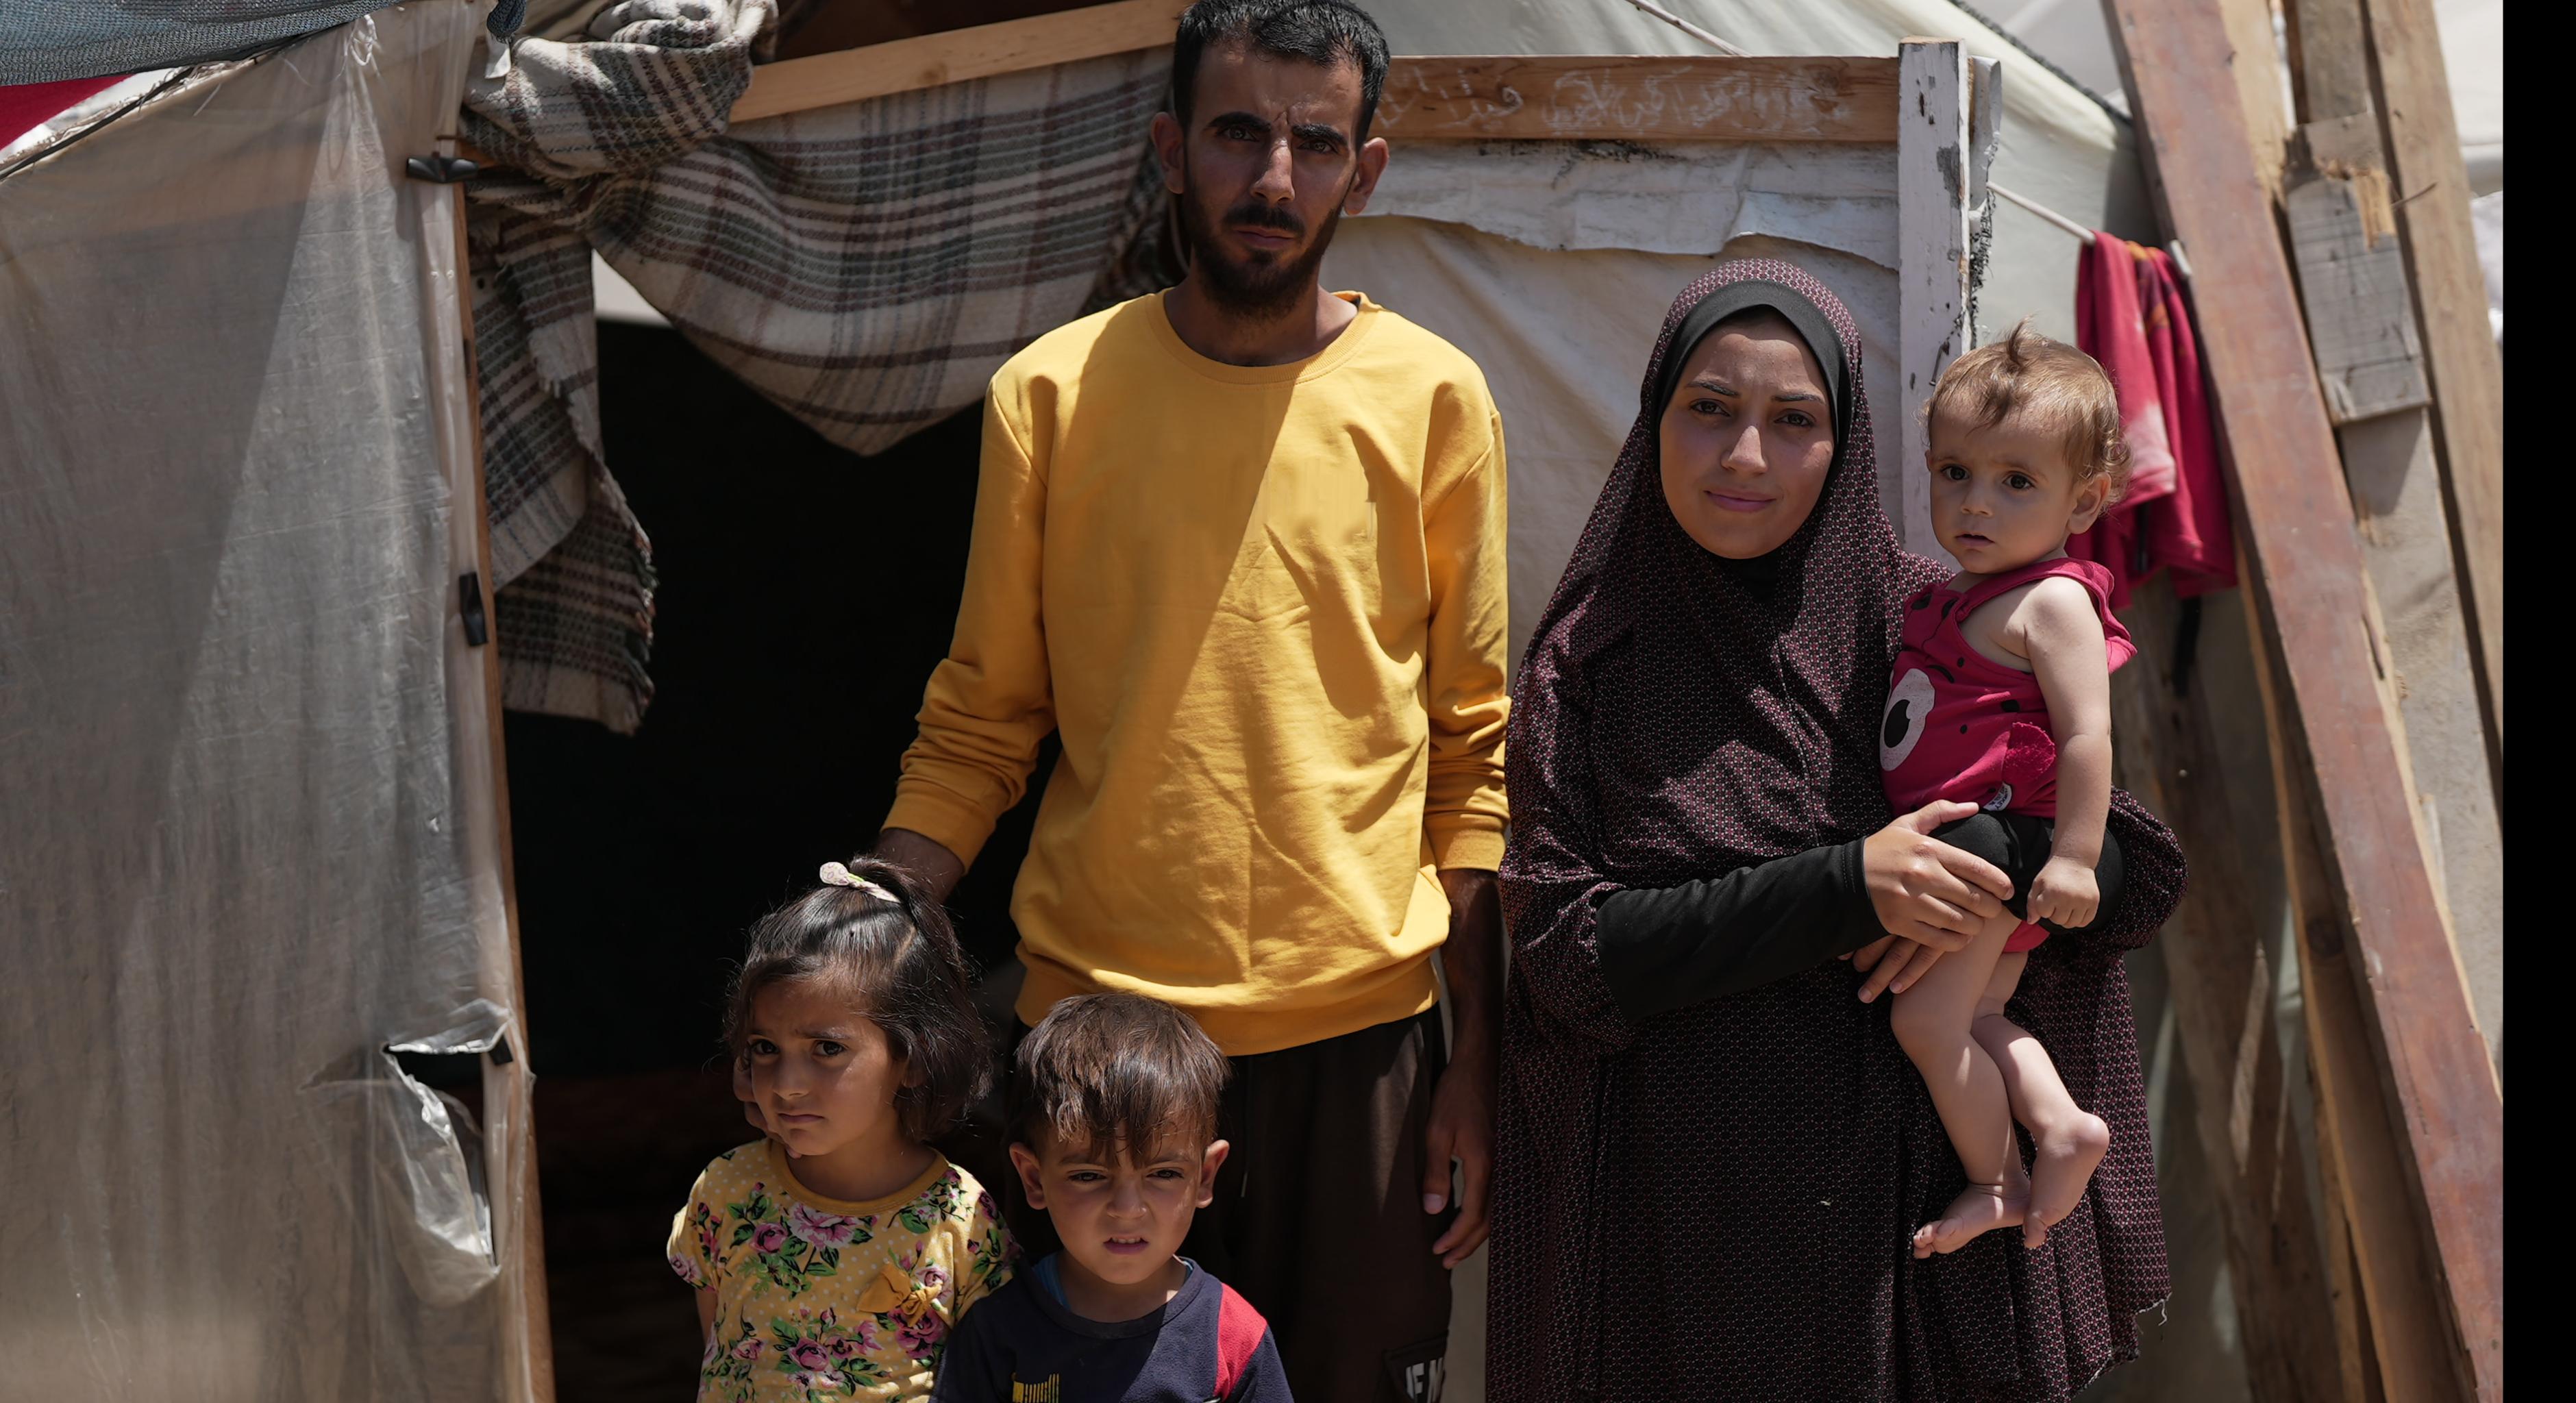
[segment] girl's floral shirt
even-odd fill
[[[828,1399],[927,1399],[948,1334],[966,1310],[1010,1280],[1013,1250],[995,1201],[971,1175],[940,1157],[915,1184],[874,1202],[852,1203],[819,1196],[797,1182],[773,1144],[766,1140],[732,1149],[707,1165],[675,1220],[668,1248],[670,1264],[683,1281],[716,1294],[714,1336],[701,1363],[699,1403],[823,1403]]]

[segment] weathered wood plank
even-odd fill
[[[1397,57],[1391,65],[1375,129],[1392,139],[1573,139],[1887,142],[1897,139],[1898,61],[1872,58],[1515,56],[1511,57]]]
[[[2279,640],[2261,641],[2265,625],[2260,606],[2249,594],[2247,604],[2259,637],[2256,652],[2280,809],[2281,851],[2296,914],[2303,1008],[2316,1106],[2321,1178],[2337,1192],[2351,1274],[2367,1308],[2348,1348],[2362,1356],[2362,1391],[2408,1400],[2471,1397],[2471,1385],[2458,1376],[2451,1334],[2426,1285],[2441,1279],[2416,1218],[2402,1152],[2404,1139],[2370,1073],[2374,1068],[2354,938],[2317,818],[2318,800],[2304,726],[2285,694]]]
[[[767,64],[755,69],[750,85],[731,111],[730,121],[741,122],[1169,44],[1186,0],[1120,0],[1110,3]]]
[[[2382,115],[2389,174],[2399,193],[2394,209],[2417,302],[2419,326],[2431,386],[2454,548],[2486,716],[2489,754],[2499,793],[2502,789],[2504,663],[2503,505],[2504,399],[2501,357],[2486,319],[2483,274],[2477,258],[2468,186],[2438,33],[2430,0],[2362,0],[2368,15],[2377,108]]]
[[[501,1273],[504,1328],[510,1346],[503,1365],[502,1396],[514,1403],[552,1403],[557,1393],[533,1116],[533,1072],[526,1033],[528,1004],[515,883],[498,638],[494,629],[476,652],[482,695],[468,706],[480,705],[486,737],[483,756],[475,757],[469,728],[460,728],[461,761],[477,771],[459,774],[468,840],[488,843],[496,854],[502,917],[507,937],[507,969],[485,974],[507,980],[507,1003],[513,1012],[514,1054],[505,1062],[481,1058],[487,1180],[495,1246],[514,1255],[514,1265]],[[453,204],[454,336],[461,349],[461,441],[456,446],[466,460],[473,555],[481,584],[487,629],[497,623],[479,387],[464,187],[449,184],[438,192]],[[489,816],[469,811],[478,796],[490,808]]]
[[[2402,257],[2388,211],[2385,173],[2373,167],[2311,166],[2289,180],[2283,195],[2309,336],[2330,415],[2338,425],[2427,405],[2429,398]]]
[[[2413,1398],[2465,1394],[2493,1379],[2501,1357],[2501,1099],[2415,830],[2416,817],[2400,776],[2404,757],[2378,696],[2364,564],[2333,433],[2304,340],[2296,295],[2249,146],[2219,0],[2107,0],[2160,214],[2170,234],[2204,253],[2195,286],[2202,345],[2236,472],[2231,480],[2250,559],[2248,582],[2281,653],[2280,692],[2305,734],[2333,910],[2350,933],[2349,974],[2369,1057],[2355,1064],[2388,1098],[2390,1143],[2403,1178],[2392,1199],[2432,1269],[2415,1280],[2420,1309],[2441,1322],[2458,1367],[2420,1393],[2391,1376],[2391,1394]]]
[[[2303,38],[2301,58],[2314,97],[2360,104],[2351,112],[2311,111],[2298,139],[2299,154],[2288,197],[2293,227],[2309,236],[2293,242],[2312,339],[2331,406],[2343,381],[2327,364],[2339,356],[2364,362],[2364,372],[2389,393],[2380,404],[2351,404],[2337,431],[2371,584],[2385,611],[2385,636],[2419,826],[2490,1050],[2501,1045],[2502,848],[2498,794],[2439,469],[2434,425],[2423,400],[2407,392],[2421,386],[2421,361],[2416,352],[2416,301],[2401,257],[2380,128],[2366,93],[2371,54],[2354,24],[2323,22],[2358,8],[2360,0],[2307,0],[2303,13],[2319,27]],[[2336,344],[2339,331],[2368,344]]]
[[[1969,81],[1965,47],[1957,40],[1908,38],[1901,42],[1898,62],[1902,87],[1897,128],[1898,166],[1899,405],[1903,424],[1899,534],[1908,549],[1948,562],[1930,526],[1928,473],[1923,470],[1929,440],[1924,410],[1941,370],[1968,348],[1970,163]]]

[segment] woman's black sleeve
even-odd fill
[[[1861,839],[1769,861],[1716,878],[1666,888],[1621,890],[1604,901],[1598,913],[1599,960],[1604,977],[1622,1013],[1631,1021],[1770,983],[1860,948],[1887,933],[1876,918],[1861,876]]]

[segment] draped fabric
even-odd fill
[[[462,134],[492,160],[470,187],[482,404],[507,704],[635,728],[648,701],[653,582],[649,544],[611,477],[600,434],[590,282],[594,250],[712,360],[843,449],[873,454],[975,402],[1002,361],[1039,335],[1086,312],[1169,282],[1176,273],[1159,257],[1163,202],[1144,136],[1168,80],[1168,49],[1114,55],[732,125],[729,116],[775,23],[774,0],[624,0],[595,14],[580,42],[522,37],[468,87]]]
[[[2036,952],[2012,1012],[2047,1044],[2076,1099],[2110,1123],[2114,1143],[2085,1200],[2036,1253],[1998,1232],[1949,1257],[1912,1261],[1907,1238],[1965,1182],[1928,1095],[1888,1029],[1887,1002],[1860,1004],[1850,966],[1832,961],[1776,983],[1630,1023],[1602,980],[1595,917],[1613,892],[1675,885],[1868,834],[1889,822],[1875,747],[1903,597],[1941,572],[1900,549],[1880,508],[1857,330],[1834,294],[1785,261],[1724,263],[1688,288],[1667,315],[1632,429],[1519,671],[1507,754],[1515,823],[1500,882],[1514,952],[1506,1003],[1489,1323],[1490,1398],[2059,1399],[2138,1347],[2133,1314],[2166,1294],[2164,1249],[2121,951],[2144,943],[2179,899],[2184,869],[2171,834],[2121,793],[2110,820],[2131,857],[2130,892],[2117,912]],[[1803,330],[1835,390],[1836,455],[1815,511],[1787,544],[1757,562],[1723,562],[1685,536],[1660,494],[1657,388],[1682,321],[1711,296],[1777,307]]]

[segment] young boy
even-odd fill
[[[940,1403],[1268,1403],[1291,1396],[1266,1321],[1240,1296],[1178,1253],[1197,1209],[1208,1205],[1228,1144],[1216,1136],[1219,1096],[1229,1064],[1190,1017],[1154,998],[1106,992],[1063,999],[1019,1044],[1009,1091],[1010,1154],[1031,1206],[1047,1212],[1062,1245],[964,1316],[949,1344],[932,1396]]]

